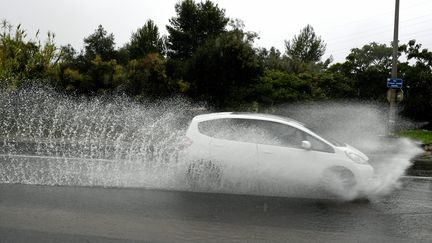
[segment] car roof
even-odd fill
[[[250,119],[265,120],[279,122],[287,122],[293,124],[299,125],[304,127],[304,124],[300,122],[290,118],[282,116],[262,113],[246,112],[219,112],[217,113],[211,113],[199,115],[195,117],[194,116],[194,120],[201,121],[217,119],[226,118],[239,118]]]

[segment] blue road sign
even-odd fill
[[[403,82],[403,80],[399,78],[388,78],[387,81],[387,88],[398,88],[398,89],[402,88]]]

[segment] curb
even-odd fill
[[[412,163],[413,163],[407,171],[407,174],[413,176],[423,176],[432,177],[432,156],[428,155],[430,156],[425,157],[421,157],[413,159]]]
[[[431,177],[423,176],[412,176],[406,175],[408,176],[402,176],[403,179],[412,179],[427,180],[432,180],[432,175]]]

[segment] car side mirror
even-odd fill
[[[311,148],[312,147],[310,142],[305,140],[306,141],[302,141],[301,143],[301,147],[306,150],[310,150]]]

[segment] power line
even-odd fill
[[[384,26],[376,27],[372,29],[354,33],[349,35],[340,36],[335,38],[328,39],[327,42],[331,42],[335,43],[336,42],[340,42],[345,40],[349,40],[362,35],[366,34],[370,34],[381,33],[384,31],[392,31],[392,26],[390,25],[386,25]],[[409,21],[402,21],[401,28],[403,30],[409,27],[422,25],[427,23],[428,24],[432,23],[432,18],[419,22],[417,22],[409,24],[403,24]],[[411,20],[418,19],[422,18],[420,17],[416,18],[412,18]]]
[[[345,48],[340,48],[333,50],[328,50],[326,51],[326,55],[330,55],[334,57],[337,56],[344,55],[345,58],[350,54],[352,49],[357,48],[363,48],[361,47],[370,43],[363,43],[356,47],[350,47],[346,46]],[[417,42],[417,43],[422,45],[421,48],[422,49],[431,49],[432,47],[432,42],[425,43]],[[400,42],[406,44],[411,39],[406,39],[404,40],[400,40]],[[379,41],[378,43],[380,43]]]
[[[373,42],[380,44],[384,44],[388,45],[392,42],[387,37],[386,39],[380,38],[375,38],[372,40],[367,40],[363,39],[358,42],[357,46],[353,46],[345,45],[342,44],[338,45],[331,43],[326,47],[337,46],[344,46],[331,50],[333,51],[331,52],[336,54],[350,50],[354,48],[360,48],[365,45],[369,44]],[[422,43],[420,39],[432,39],[432,35],[431,33],[427,33],[427,34],[413,36],[408,38],[406,37],[400,38],[399,41],[400,44],[407,44],[410,40],[415,39],[418,44],[422,44],[423,45],[421,46],[426,46],[429,44]],[[423,37],[421,38],[418,37]],[[429,38],[426,37],[431,37]]]
[[[390,32],[391,30],[391,25],[385,25],[378,28],[375,28],[371,30],[363,31],[359,33],[355,33],[350,35],[345,35],[339,38],[330,39],[334,41],[327,42],[331,45],[335,45],[338,43],[345,43],[349,40],[362,38],[367,37],[363,34],[368,34],[372,33],[374,34],[373,38],[375,42],[380,43],[380,42],[376,40],[382,39],[382,34],[388,34],[387,31]],[[402,29],[405,30],[411,26],[415,26],[417,27],[426,23],[430,23],[432,21],[428,19],[431,15],[424,15],[420,16],[414,17],[402,21],[403,27]],[[401,42],[405,41],[407,42],[412,39],[420,37],[427,36],[427,37],[432,36],[428,30],[422,31],[419,35],[418,31],[412,32],[404,33],[405,36],[410,36],[410,38],[402,38],[398,40]],[[345,53],[349,54],[352,48],[346,47],[344,48],[340,48],[333,50],[330,54],[327,50],[326,54],[329,54],[333,56],[338,56],[341,54]],[[385,30],[384,33],[380,31],[381,34],[377,35],[376,34],[378,30]],[[389,40],[387,36],[385,41],[387,44]],[[429,45],[427,44],[421,46],[424,47]],[[416,21],[421,19],[425,19],[422,21]],[[368,36],[368,39],[371,39],[371,36]],[[421,5],[418,3],[414,5]],[[376,38],[379,36],[381,38]]]
[[[370,20],[375,18],[389,15],[391,16],[395,13],[391,10],[386,10],[388,11],[379,12],[381,13],[375,15],[369,16],[365,16],[356,20],[354,20],[342,23],[337,25],[333,25],[332,27],[344,26],[355,23],[366,21],[371,22]],[[425,3],[427,3],[431,4],[432,3],[430,0],[427,0],[420,2],[409,5],[405,7],[404,6],[404,10],[409,9],[416,8],[414,7],[420,6],[424,7]],[[392,23],[391,26],[393,26]]]

